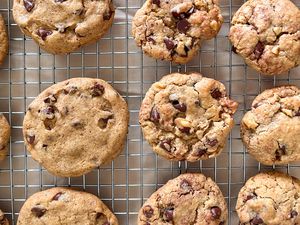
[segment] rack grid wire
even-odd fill
[[[259,164],[247,154],[241,140],[239,132],[239,123],[243,115],[250,105],[255,96],[265,89],[284,84],[292,84],[300,86],[300,69],[296,68],[284,75],[274,77],[261,75],[245,65],[240,57],[231,52],[231,46],[228,40],[228,34],[232,14],[243,4],[243,0],[220,0],[220,4],[225,21],[218,36],[212,40],[204,42],[198,55],[187,65],[178,65],[160,61],[156,61],[146,56],[137,48],[131,35],[131,20],[136,11],[143,4],[144,0],[115,0],[116,16],[112,27],[105,37],[96,43],[85,47],[69,55],[59,56],[50,55],[39,49],[33,40],[23,35],[14,21],[12,15],[13,0],[0,0],[0,12],[5,18],[10,39],[10,50],[5,62],[0,68],[0,110],[10,122],[12,129],[9,155],[0,165],[0,206],[12,224],[16,224],[19,211],[25,200],[35,192],[57,186],[72,187],[92,193],[100,197],[114,212],[117,216],[121,225],[127,225],[136,224],[138,210],[146,199],[158,188],[171,179],[182,173],[189,172],[201,172],[213,178],[221,188],[229,207],[229,224],[238,224],[238,219],[234,210],[238,192],[248,178],[260,171],[276,169],[297,176],[300,170],[300,163],[274,167],[266,167]],[[112,162],[78,178],[64,178],[54,177],[36,163],[25,149],[22,134],[22,121],[28,105],[41,91],[55,83],[72,77],[98,77],[111,83],[122,95],[127,100],[130,111],[130,124],[126,145],[121,155]],[[154,81],[159,80],[162,76],[172,72],[188,72],[196,71],[201,73],[205,76],[214,78],[224,83],[231,98],[239,102],[239,108],[235,116],[236,124],[229,137],[227,146],[220,156],[214,159],[194,163],[182,162],[170,162],[155,155],[143,137],[138,121],[139,107],[145,93]],[[293,0],[299,7],[300,0]]]

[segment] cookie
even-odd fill
[[[226,91],[223,84],[215,80],[204,77],[198,73],[184,74],[174,73],[163,77],[160,81],[153,84],[146,94],[140,110],[139,119],[145,138],[153,148],[156,153],[170,160],[181,160],[194,161],[216,157],[223,149],[229,133],[234,124],[232,117],[237,108],[238,104],[226,96]]]
[[[8,144],[10,136],[10,128],[9,124],[3,114],[0,113],[0,160],[3,160],[6,156],[8,152]]]
[[[239,193],[237,201],[236,210],[240,220],[240,224],[243,225],[295,225],[300,223],[300,200],[299,196],[300,192],[300,181],[295,178],[279,172],[267,172],[258,174],[250,178],[242,188]]]
[[[141,9],[138,10],[132,21],[132,34],[138,46],[148,55],[156,59],[167,60],[182,64],[186,63],[192,59],[197,53],[200,47],[201,41],[210,39],[216,36],[223,22],[223,18],[219,7],[216,0],[147,0],[144,4]]]
[[[13,11],[13,16],[17,24],[25,35],[32,37],[35,42],[43,49],[48,52],[54,54],[64,54],[72,52],[82,46],[91,43],[95,42],[105,34],[111,26],[112,24],[115,12],[112,0],[103,0],[99,1],[89,0],[76,1],[58,0],[14,0]]]
[[[0,225],[9,225],[9,223],[3,212],[0,210]]]
[[[273,75],[285,73],[292,68],[298,66],[300,62],[300,10],[289,0],[249,0],[244,3],[234,16],[232,20],[232,24],[229,35],[229,39],[231,40],[233,47],[233,51],[237,53],[244,58],[245,62],[259,72],[268,75]]]
[[[138,220],[138,225],[153,225],[176,224],[205,225],[222,225],[226,224],[228,213],[227,206],[221,191],[215,182],[211,178],[207,178],[203,175],[199,173],[189,173],[187,174],[183,174],[169,181],[162,187],[152,194],[139,211]]]
[[[19,215],[17,225],[30,225],[28,224],[41,225],[75,224],[86,225],[119,225],[116,217],[100,199],[94,195],[88,193],[65,188],[53,188],[40,192],[36,193],[27,200],[22,207]]]
[[[58,176],[66,177],[83,175],[98,166],[111,161],[114,158],[122,151],[127,133],[129,116],[127,104],[124,100],[109,84],[102,80],[89,78],[75,78],[58,83],[52,86],[43,91],[29,106],[24,119],[23,128],[25,143],[33,159],[37,161],[51,173]]]
[[[7,34],[5,22],[1,14],[0,15],[0,64],[2,64],[8,52],[8,36]]]
[[[241,137],[249,153],[257,160],[262,163],[267,165],[278,164],[284,164],[296,161],[300,161],[300,147],[299,143],[300,137],[300,90],[295,86],[282,86],[264,91],[254,99],[251,110],[246,113],[243,118],[241,124]]]

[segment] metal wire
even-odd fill
[[[237,224],[238,220],[234,210],[238,191],[249,177],[260,171],[274,169],[259,164],[247,154],[241,142],[239,131],[239,123],[244,113],[249,107],[254,97],[264,89],[283,84],[294,84],[300,86],[299,68],[293,70],[285,75],[274,77],[261,76],[245,65],[242,59],[231,52],[231,47],[227,37],[231,16],[242,4],[242,0],[219,0],[225,21],[221,31],[215,39],[204,42],[199,55],[189,64],[181,66],[154,60],[142,54],[141,50],[137,48],[131,36],[131,19],[135,12],[143,4],[143,0],[114,0],[117,7],[117,15],[113,26],[109,33],[97,43],[83,48],[66,56],[54,56],[46,53],[38,48],[32,40],[22,34],[12,18],[12,0],[1,0],[0,5],[0,11],[6,20],[10,41],[10,50],[5,64],[0,67],[0,110],[9,119],[12,129],[9,157],[4,161],[0,163],[0,207],[12,223],[16,224],[19,211],[25,200],[35,192],[56,186],[63,186],[74,187],[98,195],[114,212],[122,225],[136,224],[138,210],[151,193],[167,181],[181,173],[190,172],[201,172],[213,178],[219,185],[227,201],[230,212],[229,217],[229,224]],[[28,104],[43,90],[54,83],[73,77],[98,77],[111,83],[123,96],[128,102],[131,116],[128,136],[125,149],[121,155],[113,162],[99,168],[84,176],[76,178],[61,178],[52,176],[35,162],[27,152],[24,146],[22,135],[22,121]],[[195,163],[179,162],[169,162],[155,155],[143,137],[138,122],[139,107],[145,93],[153,82],[160,79],[164,75],[176,71],[180,72],[197,71],[208,77],[212,77],[224,83],[231,97],[240,103],[238,111],[235,116],[236,124],[228,140],[227,148],[218,158]],[[287,166],[276,167],[276,169],[295,175],[300,171],[300,163]],[[299,6],[299,0],[293,1]]]

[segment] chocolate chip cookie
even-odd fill
[[[23,128],[25,143],[33,158],[46,168],[51,173],[58,176],[79,176],[88,172],[94,168],[105,163],[109,162],[118,155],[122,151],[127,133],[129,116],[127,104],[124,100],[109,84],[102,80],[89,78],[74,78],[59,83],[52,86],[43,91],[29,106],[24,119]]]
[[[1,14],[0,15],[0,64],[2,64],[8,52],[8,36],[7,34],[5,22]]]
[[[244,3],[234,16],[232,20],[232,26],[230,30],[229,37],[233,46],[233,51],[237,53],[244,58],[245,62],[259,72],[264,74],[271,75],[280,74],[286,72],[292,68],[298,66],[300,62],[300,10],[289,0],[249,0]]]
[[[226,91],[223,84],[213,79],[203,77],[199,73],[183,74],[175,73],[163,77],[160,81],[154,83],[147,93],[142,103],[139,119],[145,138],[153,148],[155,152],[164,157],[171,160],[182,160],[193,161],[216,157],[223,149],[229,133],[234,123],[232,117],[236,110],[238,104],[226,96]]]
[[[240,225],[295,225],[300,223],[300,181],[295,178],[279,172],[269,172],[267,173],[261,173],[249,179],[239,193],[237,201],[236,210],[240,219]]]
[[[13,11],[13,15],[16,22],[19,26],[24,34],[30,36],[39,44],[41,48],[50,53],[55,54],[62,54],[69,53],[77,49],[83,45],[95,42],[105,34],[112,24],[115,12],[112,0],[103,0],[99,1],[91,0],[74,1],[66,0],[14,0]]]
[[[19,215],[17,225],[56,225],[61,224],[100,225],[118,225],[117,218],[99,198],[93,195],[88,193],[65,188],[52,188],[32,195],[24,204]]]
[[[4,217],[4,213],[0,210],[0,225],[9,225],[9,223],[5,216]]]
[[[223,18],[216,0],[147,0],[142,7],[142,8],[138,10],[132,21],[132,33],[137,44],[145,53],[154,58],[171,61],[183,64],[191,60],[198,51],[200,47],[200,41],[210,39],[216,36],[223,22]]]
[[[0,113],[0,160],[2,160],[6,157],[8,150],[8,144],[10,136],[10,128],[9,124],[3,114]]]
[[[161,225],[174,224],[207,225],[225,225],[227,220],[228,212],[225,200],[217,184],[210,178],[206,178],[204,175],[195,173],[190,173],[181,175],[174,179],[169,181],[162,187],[152,194],[139,211],[138,220],[138,225]]]
[[[300,147],[299,143],[300,137],[300,90],[295,86],[282,86],[267,90],[258,95],[253,102],[251,110],[244,115],[241,124],[241,137],[250,154],[257,160],[262,163],[267,165],[278,164],[284,164],[296,161],[300,161]]]

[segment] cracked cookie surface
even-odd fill
[[[7,34],[5,22],[1,14],[0,15],[0,64],[2,64],[8,52],[8,36]]]
[[[245,62],[259,72],[269,75],[274,75],[286,72],[292,68],[298,66],[300,62],[300,10],[289,0],[249,0],[241,6],[232,19],[232,24],[229,35],[229,39],[231,40],[233,47],[233,51],[237,53],[244,58]]]
[[[8,144],[10,136],[10,128],[9,124],[3,114],[0,113],[0,160],[2,160],[6,157],[8,150]]]
[[[20,211],[17,224],[20,225],[46,225],[68,225],[72,224],[89,225],[119,225],[116,217],[100,199],[94,195],[88,193],[65,188],[53,188],[40,192],[36,193],[30,197],[24,204]]]
[[[241,137],[250,154],[257,160],[262,163],[267,165],[278,164],[284,164],[296,161],[300,161],[300,147],[299,143],[300,137],[300,91],[298,87],[294,86],[282,86],[267,90],[258,95],[253,102],[251,110],[246,113],[243,118],[241,124]]]
[[[238,104],[226,96],[226,91],[223,84],[213,79],[203,77],[199,73],[183,74],[175,73],[163,77],[161,80],[153,84],[146,94],[141,107],[139,119],[145,138],[150,144],[155,152],[164,157],[171,160],[182,160],[193,161],[216,157],[223,149],[230,131],[234,123],[232,117],[236,110]]]
[[[15,20],[25,35],[27,35],[31,37],[46,51],[53,54],[64,54],[69,53],[77,49],[83,45],[95,42],[105,34],[112,24],[115,12],[113,4],[111,0],[27,0],[14,0],[13,11],[13,15]]]
[[[0,225],[9,225],[9,222],[2,211],[0,209]]]
[[[206,178],[203,174],[189,173],[178,176],[177,178],[176,178],[169,181],[162,187],[152,194],[139,211],[138,220],[138,225],[159,225],[176,224],[180,225],[184,224],[195,225],[225,225],[227,220],[228,213],[227,206],[221,191],[215,182],[210,178]]]
[[[23,132],[25,143],[33,158],[41,164],[51,173],[58,176],[79,176],[88,172],[98,166],[110,161],[122,152],[127,133],[129,116],[127,104],[121,96],[106,82],[100,79],[84,78],[74,78],[59,83],[52,86],[43,91],[29,106],[23,122]]]
[[[237,201],[236,210],[240,219],[240,225],[295,225],[300,223],[300,200],[299,196],[300,190],[300,183],[298,179],[279,172],[268,172],[258,174],[248,180],[243,188],[240,190]]]
[[[144,4],[141,9],[138,10],[132,21],[132,32],[138,46],[140,46],[145,53],[154,58],[171,61],[183,64],[191,60],[198,52],[202,40],[210,39],[216,36],[223,22],[223,18],[222,16],[216,0],[147,0]]]

